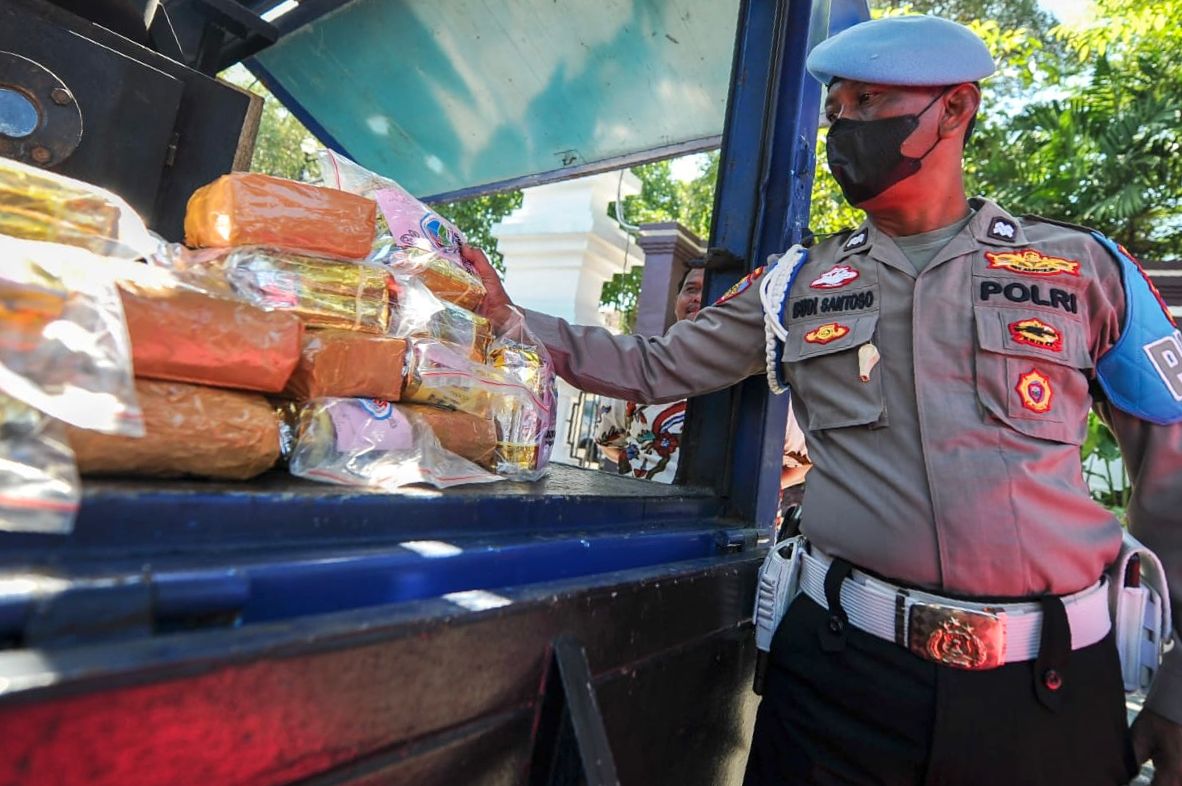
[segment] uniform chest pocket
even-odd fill
[[[986,413],[1014,430],[1033,437],[1071,444],[1082,444],[1086,434],[1087,413],[1091,404],[1087,372],[1092,366],[1084,326],[1078,321],[1062,315],[1018,309],[976,306],[975,316],[978,345],[975,359],[978,396]]]
[[[846,318],[832,318],[791,322],[783,355],[785,374],[794,394],[802,400],[808,416],[807,428],[812,431],[862,425],[886,425],[886,418],[881,369],[872,370],[866,383],[860,379],[859,348],[872,341],[878,321],[878,313]]]

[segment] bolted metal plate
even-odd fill
[[[0,51],[0,155],[41,167],[49,167],[61,163],[73,153],[82,139],[83,124],[81,111],[70,89],[52,72],[35,61],[8,51]]]

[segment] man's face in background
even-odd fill
[[[695,268],[690,270],[682,284],[676,300],[674,308],[675,316],[678,321],[695,317],[701,308],[701,300],[704,275],[704,268]]]

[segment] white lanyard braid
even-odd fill
[[[785,300],[788,296],[797,273],[807,259],[807,250],[799,245],[795,245],[774,263],[765,275],[760,285],[760,298],[764,314],[766,365],[766,374],[769,387],[772,393],[778,395],[788,391],[787,386],[781,383],[779,373],[779,361],[777,346],[785,344],[787,337],[787,330],[782,323],[782,308]]]

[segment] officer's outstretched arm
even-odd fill
[[[561,319],[522,308],[529,328],[545,345],[554,360],[558,374],[578,389],[641,403],[661,403],[722,389],[763,370],[765,354],[763,315],[758,286],[750,286],[725,303],[701,310],[695,319],[678,321],[662,337],[617,336],[602,328],[572,325]],[[481,274],[489,293],[484,311],[495,322],[511,304],[495,272],[479,250],[464,247],[465,256]]]

